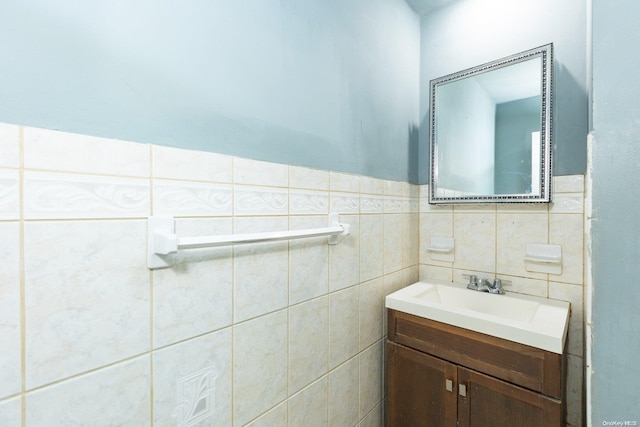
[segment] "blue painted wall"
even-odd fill
[[[24,0],[0,2],[0,121],[94,135],[210,151],[270,161],[356,173],[397,180],[417,180],[417,162],[413,153],[417,144],[420,19],[403,0],[241,0],[163,0],[58,1]]]
[[[428,182],[428,136],[429,80],[500,58],[552,42],[556,59],[554,118],[554,171],[556,175],[582,174],[586,172],[588,120],[586,21],[586,0],[522,0],[514,1],[492,0],[461,0],[423,17],[421,25],[420,126],[419,162],[421,166],[418,179],[422,183]]]
[[[495,178],[496,194],[510,194],[527,193],[532,191],[532,132],[540,131],[540,112],[541,96],[537,96],[499,104],[496,106],[495,167]]]
[[[592,426],[600,426],[609,421],[634,421],[640,425],[640,400],[637,391],[640,372],[640,202],[638,189],[640,185],[640,103],[638,99],[640,92],[640,58],[637,54],[640,43],[640,2],[625,0],[612,0],[605,2],[593,0],[593,54],[592,131],[594,138],[592,154],[593,200],[592,242],[592,266],[593,288],[592,321],[593,335],[592,354]]]

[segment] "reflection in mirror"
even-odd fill
[[[429,203],[541,202],[550,202],[551,154],[551,105],[552,45],[550,44],[431,81],[430,138],[431,188],[429,194]]]

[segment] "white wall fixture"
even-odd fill
[[[525,262],[527,271],[555,274],[562,274],[562,253],[560,245],[539,244],[529,243],[526,246]]]
[[[173,264],[175,256],[178,250],[206,248],[236,244],[242,244],[316,237],[329,236],[328,244],[337,244],[340,235],[345,236],[350,234],[350,224],[340,223],[338,214],[332,212],[329,216],[329,226],[321,228],[258,233],[237,234],[210,236],[178,237],[175,233],[175,222],[173,217],[163,216],[152,216],[148,218],[148,252],[147,263],[149,269],[155,269],[169,267]]]
[[[439,261],[454,262],[454,238],[450,237],[432,236],[430,240],[430,244],[426,249],[430,254],[431,259]]]

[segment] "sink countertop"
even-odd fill
[[[567,302],[512,293],[498,295],[466,289],[463,285],[458,285],[442,281],[426,280],[417,282],[391,294],[386,297],[386,307],[395,310],[516,342],[560,354],[563,352],[568,326],[570,304]]]

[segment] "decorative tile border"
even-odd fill
[[[153,189],[153,209],[154,215],[186,216],[231,216],[233,212],[233,194],[232,185],[220,184],[209,184],[179,181],[154,180]]]
[[[410,206],[405,206],[405,200],[401,198],[392,196],[385,196],[384,201],[384,213],[400,213],[407,212]],[[408,204],[408,200],[407,201]]]
[[[242,216],[245,215],[288,215],[288,190],[284,189],[269,187],[253,187],[236,185],[234,191],[234,214]]]
[[[383,213],[384,205],[384,201],[383,197],[373,197],[361,196],[360,201],[360,213]]]
[[[360,198],[359,194],[355,193],[337,193],[333,192],[330,196],[330,208],[331,212],[341,213],[346,214],[358,214],[360,211]]]
[[[122,178],[69,174],[34,172],[26,171],[24,177],[24,219],[57,219],[120,218],[147,217],[150,213],[150,194],[148,180],[132,178]]]
[[[290,190],[289,209],[291,215],[306,214],[329,214],[329,198],[327,192],[317,191]]]

